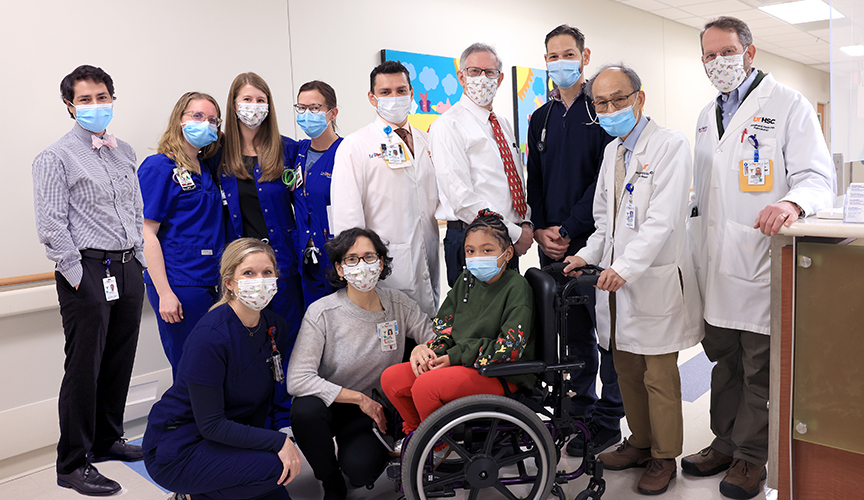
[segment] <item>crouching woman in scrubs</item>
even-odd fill
[[[257,239],[241,238],[225,247],[221,262],[222,297],[190,333],[173,385],[151,409],[143,442],[145,465],[152,478],[162,487],[178,492],[173,499],[254,499],[283,500],[291,498],[283,485],[294,479],[300,470],[301,458],[292,441],[283,433],[262,428],[270,410],[277,379],[282,377],[280,357],[289,355],[291,347],[286,323],[281,316],[265,309],[276,291],[277,263],[272,247]]]
[[[336,94],[332,87],[324,82],[315,80],[305,83],[300,87],[295,108],[298,114],[296,119],[299,126],[310,139],[300,140],[295,170],[302,175],[303,183],[294,190],[294,204],[297,226],[293,236],[298,257],[303,286],[304,299],[307,306],[322,297],[334,291],[325,275],[332,265],[323,249],[326,242],[332,238],[330,231],[330,186],[335,154],[342,140],[335,131],[335,119],[338,113]]]
[[[158,153],[145,159],[137,171],[144,204],[144,253],[149,266],[144,275],[149,301],[157,315],[157,323],[165,353],[176,376],[184,342],[195,325],[218,299],[219,269],[218,256],[225,243],[225,233],[219,189],[205,160],[213,156],[218,148],[217,140],[221,117],[220,107],[212,96],[198,92],[188,92],[181,97],[175,105],[157,149]]]
[[[376,286],[379,279],[384,279],[391,273],[391,260],[386,246],[374,231],[351,227],[327,243],[326,250],[334,266],[328,274],[338,291],[313,303],[307,311],[286,374],[289,392],[295,395],[291,412],[294,435],[316,478],[323,482],[324,500],[345,500],[347,493],[343,472],[354,487],[374,483],[388,462],[388,452],[373,433],[373,424],[383,433],[387,430],[382,406],[371,398],[373,388],[380,390],[380,375],[388,367],[402,361],[407,336],[421,344],[434,338],[431,321],[416,302],[397,289]],[[334,436],[339,454],[334,447]]]

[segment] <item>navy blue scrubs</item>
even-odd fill
[[[330,204],[330,195],[331,177],[336,151],[342,140],[341,136],[306,170],[311,141],[307,139],[300,141],[295,169],[299,168],[304,174],[304,182],[299,190],[294,192],[294,205],[297,226],[294,232],[294,240],[303,287],[304,300],[307,307],[318,299],[335,291],[326,277],[326,271],[332,266],[324,249],[324,244],[334,236],[330,232],[328,215]],[[306,252],[310,239],[318,251],[314,260],[310,252]]]
[[[272,406],[273,394],[276,386],[268,359],[271,353],[271,344],[266,332],[269,326],[276,326],[275,341],[285,360],[290,358],[293,339],[283,318],[268,310],[262,310],[260,328],[251,336],[228,304],[223,304],[204,316],[189,336],[174,384],[151,409],[143,442],[146,469],[153,479],[164,488],[177,492],[191,494],[197,499],[249,499],[258,498],[289,499],[286,489],[276,483],[284,468],[277,454],[285,442],[286,434],[263,428]],[[218,421],[224,430],[222,442],[202,436],[202,430],[215,427],[211,421],[197,422],[189,385],[219,390],[224,403],[224,413]]]
[[[257,194],[269,237],[268,241],[275,253],[279,272],[277,293],[268,308],[283,317],[287,323],[292,339],[296,338],[305,311],[302,288],[293,236],[295,221],[293,206],[293,192],[280,179],[262,182],[260,165],[256,165],[253,172]],[[244,235],[238,182],[237,178],[223,169],[219,176],[228,210],[227,238],[229,242]],[[276,412],[272,426],[276,429],[290,425],[290,399],[285,390],[279,390],[276,395],[277,399],[276,403],[280,410]],[[285,168],[293,168],[299,144],[292,139],[282,136],[283,150]],[[217,166],[220,160],[218,154],[212,159]]]
[[[175,161],[162,153],[145,158],[137,172],[144,205],[143,210],[144,218],[160,223],[157,235],[162,250],[168,283],[182,305],[183,319],[177,323],[165,323],[159,314],[159,297],[148,271],[143,272],[148,299],[156,313],[158,328],[165,353],[176,376],[184,342],[195,325],[218,299],[219,269],[219,258],[226,239],[219,190],[208,167],[202,162],[201,174],[189,172],[195,185],[194,189],[184,191],[174,178]]]

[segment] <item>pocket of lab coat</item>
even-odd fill
[[[718,271],[722,274],[742,280],[756,282],[770,282],[770,259],[769,255],[770,239],[764,235],[757,229],[731,221],[727,221],[725,227]]]
[[[705,239],[706,235],[703,232],[703,216],[690,217],[685,221],[687,235],[687,239],[692,256],[694,268],[698,277],[700,284],[704,285],[705,281],[705,274],[707,270],[707,257],[705,253],[706,247]]]
[[[623,285],[626,287],[631,286],[628,296],[630,304],[629,316],[634,317],[662,317],[667,316],[683,306],[683,295],[678,266],[674,263],[656,267],[649,267],[635,283]]]
[[[409,244],[388,245],[388,250],[389,254],[392,259],[392,273],[385,280],[387,287],[398,289],[404,291],[412,291],[415,287],[415,265]]]

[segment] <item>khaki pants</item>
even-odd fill
[[[627,441],[636,448],[651,448],[652,458],[667,459],[675,458],[681,454],[683,443],[683,420],[681,398],[680,377],[677,364],[678,352],[660,355],[640,355],[618,350],[615,343],[616,317],[616,296],[614,292],[609,295],[611,319],[611,349],[616,369],[626,417],[632,434]]]

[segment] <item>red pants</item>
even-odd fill
[[[406,434],[416,429],[426,417],[447,403],[469,395],[482,394],[505,395],[499,379],[482,376],[475,368],[460,366],[453,366],[427,371],[416,378],[408,362],[391,366],[384,371],[381,378],[382,387],[387,397],[396,408],[404,420],[403,429]],[[518,388],[513,384],[508,382],[510,389],[515,392]]]

